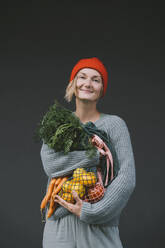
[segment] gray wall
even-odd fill
[[[155,1],[98,1],[59,1],[37,1],[19,2],[5,2],[1,9],[0,70],[1,130],[1,171],[0,175],[1,201],[0,207],[1,217],[0,226],[1,230],[0,241],[0,247],[41,247],[43,226],[41,222],[39,206],[45,191],[47,179],[42,167],[40,156],[41,143],[34,143],[33,138],[33,133],[41,117],[55,99],[71,110],[75,108],[74,102],[69,104],[64,99],[65,90],[73,67],[79,59],[87,57],[98,57],[103,61],[107,68],[109,75],[108,87],[105,97],[100,101],[98,108],[101,112],[118,115],[126,121],[130,132],[136,164],[137,182],[136,188],[127,206],[122,213],[120,224],[120,234],[124,247],[131,248],[154,248],[163,247],[164,235],[164,226],[163,221],[165,205],[163,190],[164,174],[165,170],[164,161],[164,147],[163,134],[165,121],[163,109],[164,91],[164,53],[163,49],[164,37],[164,11],[161,2]]]

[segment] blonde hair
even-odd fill
[[[71,102],[71,101],[76,89],[77,78],[77,74],[73,80],[69,82],[68,87],[67,85],[64,98],[67,102]],[[102,87],[101,89],[99,98],[101,98],[103,95],[103,80],[102,83]]]
[[[64,98],[67,102],[71,102],[73,96],[76,89],[77,77],[76,75],[75,78],[71,81],[69,83],[66,89],[65,95]]]

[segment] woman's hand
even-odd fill
[[[82,206],[83,201],[80,199],[76,191],[73,190],[72,192],[73,196],[76,201],[76,203],[75,204],[69,203],[68,202],[64,200],[58,195],[55,196],[55,200],[54,201],[58,203],[67,209],[71,212],[79,217],[80,217]]]

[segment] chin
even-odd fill
[[[87,97],[82,96],[78,96],[76,97],[80,100],[91,101],[97,101],[99,99],[95,98]]]
[[[92,94],[86,94],[81,91],[79,91],[78,94],[75,95],[77,99],[78,98],[80,100],[96,101],[98,100],[98,96],[94,96],[94,94],[92,97]]]

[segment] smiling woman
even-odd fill
[[[77,80],[76,84],[75,95],[77,99],[81,99],[92,101],[98,101],[102,93],[103,85],[100,73],[94,69],[88,68],[84,68],[79,71],[77,75]],[[83,74],[84,76],[81,75]],[[96,75],[97,74],[99,75]]]
[[[78,92],[82,92],[87,94],[90,93],[96,93],[96,91],[97,91],[99,98],[103,96],[103,86],[102,77],[98,75],[96,76],[97,75],[92,76],[92,74],[96,74],[97,73],[99,74],[96,70],[87,68],[79,71],[75,77],[66,88],[66,93],[64,98],[69,102],[72,100],[73,95],[76,95],[74,96],[78,97]],[[87,73],[84,73],[85,72]],[[90,98],[89,99],[90,101]]]
[[[118,228],[120,215],[127,203],[135,187],[135,164],[132,146],[129,132],[125,121],[120,116],[102,113],[97,108],[97,103],[101,97],[105,95],[107,87],[108,75],[106,68],[98,58],[94,57],[79,60],[72,70],[69,83],[66,89],[65,99],[69,102],[75,97],[75,101],[76,109],[73,113],[78,117],[81,123],[92,122],[100,131],[104,131],[107,135],[108,139],[112,142],[119,164],[119,170],[117,175],[107,188],[103,198],[99,201],[93,204],[82,200],[76,192],[71,192],[75,200],[75,204],[67,202],[58,195],[55,198],[55,202],[59,205],[53,216],[47,219],[45,224],[43,236],[43,248],[82,248],[86,247],[91,248],[95,247],[104,248],[123,248],[120,238]],[[66,176],[75,169],[83,167],[88,168],[94,166],[99,167],[100,159],[102,155],[98,150],[96,155],[92,159],[87,158],[85,150],[70,152],[66,155],[49,148],[44,142],[41,149],[41,157],[44,169],[48,177],[48,186],[51,179],[59,175]],[[103,156],[106,156],[107,151],[105,150]]]

